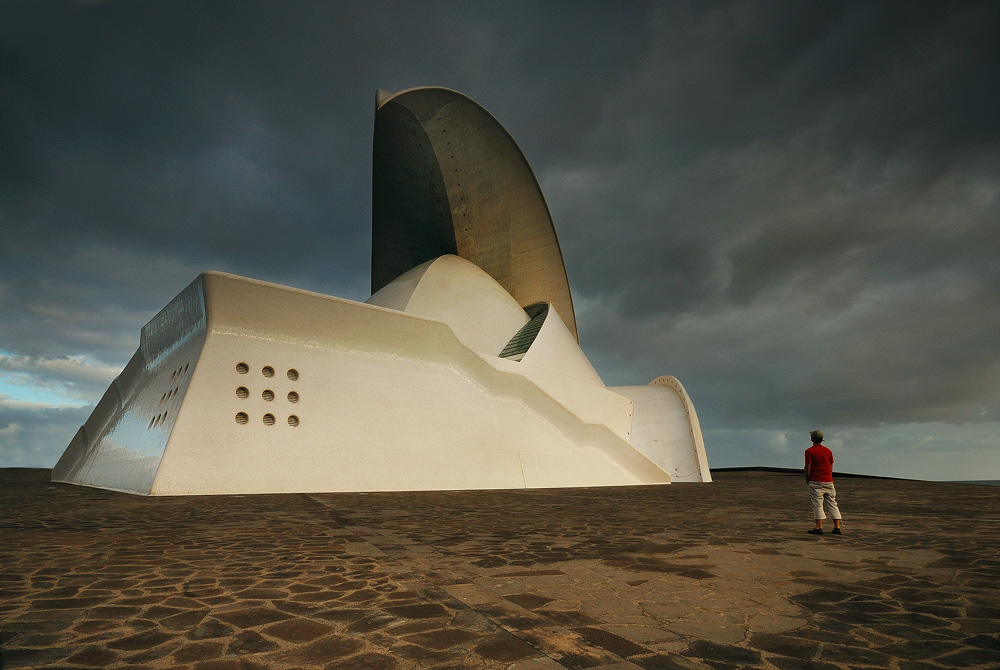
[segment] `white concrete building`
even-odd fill
[[[711,481],[700,428],[693,405],[679,382],[668,375],[640,387],[606,387],[578,345],[571,295],[555,232],[533,174],[513,140],[487,112],[462,94],[438,88],[419,88],[391,96],[380,91],[377,101],[373,199],[373,294],[365,304],[215,272],[202,273],[142,329],[139,349],[77,434],[52,472],[53,480],[149,495],[595,486]]]

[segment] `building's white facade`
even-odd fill
[[[417,264],[406,258],[394,262],[401,274],[390,282],[372,281],[377,290],[365,304],[215,272],[204,272],[143,328],[138,351],[81,428],[52,472],[53,480],[149,495],[595,486],[711,481],[698,419],[684,388],[672,377],[659,377],[648,386],[606,388],[578,345],[571,300],[553,228],[540,247],[552,268],[513,263],[477,264],[475,254],[429,253],[433,258]],[[487,269],[515,268],[506,279],[518,285],[521,302]],[[419,102],[423,91],[466,106],[467,97],[442,89],[414,89]],[[522,302],[549,292],[558,300]],[[495,233],[489,221],[479,222],[484,235]]]

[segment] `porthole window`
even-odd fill
[[[269,413],[263,416],[262,418],[264,425],[271,426],[275,424],[275,416]]]
[[[287,372],[287,378],[291,381],[297,381],[299,378],[299,372],[295,369],[289,369]]]
[[[274,400],[275,395],[273,391],[269,389],[265,389],[261,395],[262,399],[269,402]]]
[[[240,399],[247,399],[249,396],[249,390],[245,387],[240,386],[236,390],[236,397]]]
[[[299,423],[299,418],[294,415],[290,415],[287,420],[289,426],[294,427],[298,427]]]
[[[238,412],[235,416],[236,423],[240,425],[246,425],[249,420],[247,413],[243,412]]]
[[[294,391],[290,391],[287,395],[288,402],[292,403],[296,403],[299,401],[299,397],[298,393]]]
[[[266,378],[270,378],[274,376],[274,371],[273,367],[269,366],[262,367],[262,375]]]
[[[249,371],[249,367],[245,362],[241,362],[236,365],[236,372],[239,374],[247,374]]]

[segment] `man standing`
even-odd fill
[[[820,430],[812,430],[810,435],[813,445],[805,451],[805,461],[804,472],[810,491],[810,496],[814,511],[815,527],[806,532],[812,534],[823,535],[822,522],[826,517],[824,507],[828,512],[834,523],[833,534],[841,535],[841,516],[836,499],[836,490],[833,483],[832,468],[834,461],[831,450],[822,444],[824,437]]]

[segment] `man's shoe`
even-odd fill
[[[840,528],[834,528],[832,531],[832,533],[837,535],[841,535],[842,533]]]
[[[807,531],[810,534],[821,535],[825,532],[822,529],[818,528],[814,528]]]

